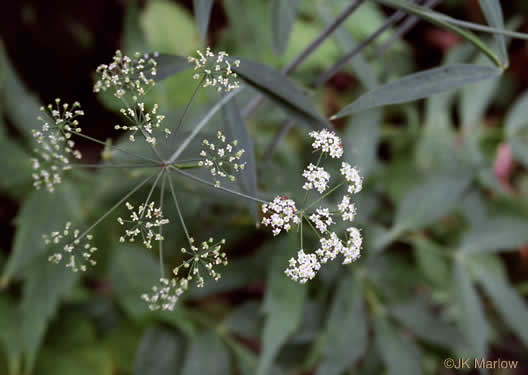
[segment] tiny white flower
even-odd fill
[[[362,189],[362,179],[360,175],[358,170],[354,167],[353,167],[348,163],[342,161],[342,166],[340,172],[344,177],[348,184],[348,193],[353,194],[360,192]]]
[[[328,153],[332,158],[341,158],[343,154],[342,141],[334,132],[324,129],[319,131],[313,131],[309,133],[309,136],[313,138],[312,148],[315,150],[320,150],[324,153]]]
[[[325,171],[323,167],[317,167],[311,163],[310,163],[303,173],[303,177],[305,177],[306,181],[304,185],[303,184],[303,189],[308,190],[316,189],[319,193],[323,193],[327,188],[330,177],[329,173]]]
[[[300,221],[294,201],[282,196],[276,196],[273,201],[262,205],[262,212],[265,213],[271,212],[271,214],[262,218],[261,223],[266,226],[271,226],[274,237],[277,236],[282,230],[289,231],[291,227],[291,224],[299,224]]]

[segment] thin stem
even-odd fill
[[[154,175],[152,175],[148,177],[135,187],[120,200],[113,206],[94,223],[77,238],[79,240],[83,238],[85,236],[96,226],[102,221],[111,213],[137,191],[151,179]]]
[[[321,238],[321,236],[317,230],[315,228],[311,222],[308,217],[306,217],[303,213],[303,218],[305,219],[319,239]]]
[[[304,249],[303,244],[303,221],[301,218],[300,229],[300,249],[302,250]]]
[[[85,135],[81,133],[73,132],[72,134],[89,140],[102,145],[106,147],[111,147],[109,148],[114,149],[138,158],[148,161],[150,161],[158,165],[160,164],[160,161],[137,154],[134,153],[114,145],[109,145],[106,143],[95,138]]]
[[[177,200],[172,181],[172,180],[169,174],[168,176],[169,184],[172,197],[178,214],[179,219],[186,236],[189,246],[192,246],[192,241],[186,226]]]
[[[335,20],[324,28],[317,37],[294,58],[282,71],[284,74],[288,74],[292,72],[322,44],[355,10],[357,10],[364,0],[354,0],[337,16]],[[263,101],[263,95],[257,95],[244,109],[242,115],[244,119],[249,118],[259,107]]]
[[[96,168],[100,169],[105,168],[159,168],[159,166],[157,165],[134,164],[101,164],[103,163],[95,164],[78,164],[76,163],[71,165],[74,168],[80,167],[78,168]]]
[[[413,15],[408,17],[397,29],[389,39],[376,49],[374,53],[371,57],[375,59],[382,56],[390,47],[393,43],[404,35],[421,20],[419,17]],[[423,4],[423,8],[433,8],[441,2],[441,0],[430,0]]]
[[[315,201],[311,203],[308,207],[304,208],[303,211],[305,211],[309,209],[318,203],[332,193],[339,188],[344,185],[344,182],[342,182],[335,186],[319,198]]]
[[[201,165],[198,163],[186,164],[182,164],[172,163],[171,166],[172,166],[179,169],[190,169],[201,168]]]
[[[173,153],[168,161],[169,163],[173,163],[177,159],[190,143],[202,129],[216,113],[229,101],[242,90],[240,89],[229,92],[231,93],[222,97],[209,111],[202,119],[194,128],[191,133],[182,143],[174,153]]]
[[[353,58],[361,52],[365,48],[369,45],[376,39],[384,32],[394,24],[401,20],[407,14],[403,10],[398,10],[389,17],[386,22],[369,36],[356,46],[350,52],[346,54],[336,63],[332,67],[322,74],[318,78],[315,83],[315,87],[318,88],[322,86],[345,66]]]
[[[170,169],[191,179],[214,188],[220,190],[236,195],[249,200],[264,204],[268,203],[268,202],[255,197],[250,196],[221,186],[216,186],[212,183],[202,179],[189,173],[171,166],[169,166]]]
[[[159,255],[160,273],[160,277],[163,278],[165,274],[164,267],[164,263],[163,258],[164,260],[163,247],[163,236],[162,225],[160,225],[159,228],[159,237],[160,235],[159,244]],[[163,212],[163,206],[167,174],[165,173],[164,172],[161,186],[160,197],[160,211]]]
[[[191,105],[197,93],[202,86],[203,82],[205,78],[205,75],[204,75],[194,90],[192,95],[189,101],[186,106],[184,111],[181,117],[180,118],[179,122],[175,129],[175,132],[178,132],[182,125],[185,117],[190,108]]]
[[[140,217],[140,221],[142,219],[145,214],[147,210],[147,207],[150,202],[150,199],[156,187],[159,180],[163,174],[164,170],[165,169],[161,169],[159,173],[158,173],[154,182],[147,196],[146,200],[144,204],[144,208],[142,213]]]

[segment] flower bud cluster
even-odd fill
[[[183,277],[189,281],[196,280],[196,287],[204,287],[204,279],[201,272],[205,268],[206,273],[216,281],[221,278],[221,274],[215,270],[215,266],[228,264],[226,253],[221,251],[226,241],[223,239],[216,243],[215,244],[213,238],[210,238],[202,242],[199,247],[194,245],[194,240],[191,236],[190,241],[190,250],[182,247],[181,252],[184,256],[188,256],[188,259],[179,266],[173,269],[174,276],[187,273]]]
[[[102,64],[96,69],[97,80],[94,86],[94,91],[96,93],[108,90],[112,91],[113,95],[119,99],[128,94],[135,96],[143,96],[149,88],[155,85],[154,79],[157,73],[157,63],[155,59],[159,56],[157,52],[152,55],[146,54],[135,53],[133,57],[124,56],[121,51],[117,50],[110,64]]]
[[[203,53],[199,50],[197,50],[198,57],[189,56],[188,61],[195,64],[193,78],[197,80],[202,78],[203,82],[203,87],[216,87],[218,92],[224,91],[228,92],[239,87],[239,82],[237,79],[237,74],[232,71],[232,66],[228,58],[229,55],[222,50],[215,55],[208,46],[207,48]],[[234,67],[239,67],[240,61],[235,59],[232,63]]]
[[[119,111],[134,125],[115,125],[114,129],[132,132],[129,137],[130,142],[135,142],[135,135],[139,130],[144,136],[146,142],[154,146],[157,144],[156,132],[161,131],[167,138],[171,133],[170,129],[161,127],[161,123],[165,118],[165,116],[157,114],[158,108],[158,104],[154,104],[152,109],[150,112],[145,110],[145,103],[139,102],[133,107],[123,108]]]
[[[204,159],[199,161],[199,166],[208,168],[212,176],[216,178],[220,177],[225,178],[231,181],[235,181],[236,179],[233,173],[241,171],[245,168],[246,162],[239,162],[245,151],[244,149],[235,150],[238,143],[237,139],[228,144],[224,135],[221,131],[217,131],[217,142],[215,143],[211,142],[206,139],[203,140],[203,148],[199,155]],[[216,179],[215,183],[216,188],[220,186],[220,180]]]
[[[120,237],[120,242],[124,242],[127,240],[133,243],[140,234],[144,244],[148,248],[152,248],[152,240],[161,241],[164,239],[160,233],[154,233],[153,229],[169,223],[168,219],[164,218],[161,208],[154,208],[154,201],[149,204],[143,204],[139,206],[137,211],[134,210],[134,206],[128,202],[124,203],[128,210],[131,211],[129,220],[126,220],[120,217],[117,220],[120,225],[129,225],[129,229],[125,229],[125,234]]]
[[[54,191],[56,185],[62,182],[63,171],[71,169],[71,162],[70,157],[77,159],[81,159],[82,155],[80,151],[75,149],[75,143],[71,138],[73,134],[82,132],[77,117],[85,115],[77,101],[71,106],[67,103],[61,104],[61,99],[55,99],[55,105],[50,104],[46,107],[41,107],[41,111],[46,117],[39,116],[38,119],[43,124],[40,130],[33,130],[32,135],[37,144],[34,150],[38,157],[31,159],[34,172],[32,176],[34,181],[33,186],[38,190],[43,186],[50,192]]]
[[[72,229],[72,225],[71,222],[67,222],[64,229],[61,231],[55,231],[48,235],[43,235],[44,243],[49,246],[57,247],[62,246],[62,251],[58,251],[49,256],[48,260],[53,263],[58,264],[65,258],[68,262],[65,266],[75,272],[81,271],[85,272],[88,266],[95,266],[96,262],[92,257],[97,250],[98,249],[90,244],[94,237],[90,234],[82,236],[81,237],[79,229]]]
[[[152,287],[152,295],[144,294],[140,297],[148,303],[149,309],[153,311],[159,310],[166,311],[173,311],[179,298],[188,288],[188,281],[184,278],[179,279],[173,278],[169,279],[165,278],[160,278],[160,285]]]

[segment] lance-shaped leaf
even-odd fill
[[[229,140],[238,140],[238,147],[245,150],[243,158],[246,164],[244,169],[237,173],[236,177],[240,178],[240,183],[243,193],[253,197],[257,197],[257,183],[256,166],[253,142],[249,135],[246,125],[241,115],[239,107],[235,98],[224,105],[224,111],[226,130],[226,134]],[[258,219],[258,212],[257,205],[255,201],[246,200],[249,209],[256,222]]]
[[[273,0],[271,5],[272,9],[272,37],[274,52],[278,55],[282,55],[286,49],[291,32],[294,25],[300,0],[290,0],[286,1],[282,0]]]
[[[344,108],[338,113],[331,118],[333,119],[343,117],[350,114],[381,106],[392,104],[396,104],[409,102],[443,92],[454,90],[468,84],[492,78],[498,76],[501,72],[498,68],[465,64],[452,64],[424,71],[407,76],[397,81],[376,88],[359,97],[358,99]]]
[[[474,226],[470,231],[465,234],[460,245],[460,251],[467,253],[497,252],[503,250],[517,250],[528,242],[528,220],[517,217],[509,217],[504,216],[493,218]]]
[[[515,334],[519,336],[525,345],[528,346],[528,326],[526,323],[528,320],[528,307],[523,300],[515,290],[505,279],[498,277],[484,268],[478,268],[477,273],[478,277],[485,291],[493,302],[497,310],[502,316],[505,322]]]
[[[459,308],[457,319],[459,328],[464,335],[466,340],[469,344],[469,352],[473,355],[479,358],[485,358],[487,351],[487,341],[489,333],[489,327],[484,312],[482,304],[473,285],[471,278],[467,269],[462,261],[458,260],[455,264],[453,290],[454,288],[458,308]]]
[[[471,176],[467,174],[454,174],[450,175],[434,175],[430,177],[420,186],[406,194],[399,205],[396,215],[393,232],[401,233],[410,230],[420,229],[429,225],[435,221],[451,212],[463,195],[471,180]]]
[[[319,114],[313,104],[303,91],[299,88],[284,74],[264,64],[246,59],[240,58],[240,66],[236,67],[232,66],[232,69],[246,82],[278,105],[293,117],[310,127],[316,129],[329,128],[330,126],[327,120]],[[234,58],[230,58],[230,62],[237,60]]]
[[[183,366],[182,375],[219,374],[231,374],[231,361],[228,350],[218,336],[209,331],[195,337],[192,341]]]
[[[504,29],[504,22],[502,9],[499,0],[479,0],[479,3],[489,25],[495,28]],[[505,39],[504,35],[496,34],[494,36],[495,42],[499,57],[503,66],[508,66],[509,62]]]
[[[323,360],[317,371],[317,374],[341,374],[345,370],[353,366],[365,353],[368,346],[368,315],[366,311],[361,286],[357,279],[353,275],[349,275],[340,282],[332,307],[328,317],[326,328],[325,344],[323,350]]]
[[[423,374],[422,361],[423,363],[423,353],[413,340],[390,322],[389,320],[383,317],[377,317],[374,321],[375,342],[378,351],[385,366],[388,375],[399,375],[403,374],[412,375],[416,375]]]
[[[513,153],[518,160],[526,166],[528,166],[528,92],[526,92],[517,100],[508,114],[505,121],[505,126],[508,142],[511,147]]]
[[[199,32],[203,42],[206,38],[213,4],[213,0],[193,0],[194,13]]]
[[[301,322],[302,314],[306,293],[306,289],[305,285],[300,285],[287,278],[284,274],[284,270],[288,263],[288,259],[292,256],[295,256],[295,245],[294,236],[283,237],[278,244],[273,245],[275,253],[270,270],[268,287],[265,301],[264,302],[264,309],[267,315],[263,331],[261,356],[258,365],[256,375],[267,375],[272,367],[273,362],[280,349],[287,339],[297,328]]]
[[[171,76],[190,68],[191,66],[186,58],[178,55],[161,54],[156,58],[157,64],[157,73],[155,79],[159,81],[163,80]]]
[[[136,354],[134,375],[141,375],[147,374],[152,375],[162,375],[179,374],[182,367],[182,360],[184,349],[184,342],[182,337],[173,331],[159,327],[151,327],[146,332],[143,338]]]

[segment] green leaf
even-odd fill
[[[400,0],[375,0],[382,4],[404,10],[405,11],[410,14],[415,15],[432,23],[457,34],[471,43],[482,52],[487,55],[490,60],[496,65],[502,67],[500,60],[484,42],[472,33],[453,25],[456,21],[455,19],[445,16],[442,14],[421,6],[416,5],[408,1]]]
[[[35,260],[31,267],[26,274],[25,282],[23,286],[23,295],[19,311],[20,328],[19,337],[21,345],[21,350],[24,354],[25,362],[25,369],[30,373],[46,332],[49,323],[56,313],[62,299],[69,294],[74,284],[78,278],[79,274],[73,272],[62,264],[58,265],[51,263],[47,261],[47,256],[43,255]],[[49,220],[49,216],[45,215]]]
[[[149,312],[147,303],[141,299],[141,295],[148,292],[151,287],[159,283],[160,275],[159,265],[153,257],[144,248],[134,245],[122,245],[115,248],[112,255],[109,272],[110,280],[118,302],[125,311],[132,317],[137,319]]]
[[[528,225],[528,220],[520,218],[514,217],[501,216],[492,218],[476,225],[469,231],[464,236],[459,247],[461,252],[468,253],[472,253],[495,252],[503,250],[517,250],[528,242],[528,232],[526,229]]]
[[[38,122],[37,117],[41,114],[39,101],[36,95],[30,92],[25,86],[9,59],[1,43],[0,45],[0,71],[4,77],[2,90],[0,90],[0,98],[3,102],[4,106],[7,110],[7,117],[27,139],[33,139],[31,131],[37,126]]]
[[[349,274],[340,282],[332,305],[327,320],[324,347],[322,351],[323,359],[317,370],[317,374],[341,374],[345,370],[352,367],[366,352],[368,345],[368,318],[360,284],[354,275]]]
[[[160,81],[186,70],[190,68],[191,66],[186,58],[181,56],[175,55],[161,54],[156,58],[157,64],[158,62],[157,69],[156,80]]]
[[[489,329],[482,305],[473,285],[468,271],[460,259],[455,263],[454,280],[453,286],[456,298],[457,305],[459,308],[457,319],[459,328],[464,335],[466,340],[469,344],[469,354],[479,358],[485,358],[487,351],[487,341],[489,333]]]
[[[365,88],[370,90],[374,88],[378,85],[378,81],[374,71],[362,53],[359,53],[349,61],[348,65],[354,74],[356,79],[358,79]],[[349,31],[343,26],[335,30],[335,37],[343,53],[347,53],[353,50],[357,47],[357,42]],[[333,20],[326,6],[322,3],[320,6],[320,12],[326,24],[330,24]],[[366,3],[350,16],[350,19],[357,17],[361,11],[368,11],[370,3]],[[371,22],[365,22],[369,27],[372,26],[374,20],[368,20]],[[366,19],[370,18],[367,14]],[[373,11],[378,10],[375,7]],[[373,33],[376,30],[372,30]]]
[[[505,121],[505,127],[507,140],[515,157],[526,167],[528,167],[528,92],[525,92],[513,105],[513,107],[507,115]]]
[[[528,316],[528,307],[521,296],[515,290],[505,279],[496,276],[481,267],[477,272],[478,277],[485,291],[493,302],[496,308],[503,318],[505,322],[511,329],[523,342],[525,346],[528,346]]]
[[[447,258],[446,257],[449,253],[446,248],[439,246],[425,237],[421,236],[415,236],[413,239],[413,250],[419,267],[422,271],[424,275],[434,286],[441,287],[445,286],[445,280],[448,279],[450,272]]]
[[[189,13],[180,5],[166,0],[158,0],[154,1],[149,1],[141,16],[140,21],[145,35],[150,47],[161,53],[178,54],[186,56],[199,47],[200,37],[195,27],[193,19]]]
[[[184,351],[184,341],[179,335],[170,330],[155,326],[148,329],[144,335],[136,355],[134,375],[171,375],[178,374],[182,366],[183,355]]]
[[[296,255],[296,246],[293,240],[295,236],[284,237],[273,246],[274,255],[270,270],[266,295],[263,308],[267,316],[263,330],[262,345],[262,350],[256,373],[258,375],[265,375],[269,373],[275,358],[282,346],[299,325],[301,321],[306,292],[306,286],[298,284],[287,278],[284,274],[284,270],[287,266],[289,258]]]
[[[213,0],[193,0],[193,6],[195,17],[199,32],[203,41],[205,41],[209,24],[213,2]]]
[[[231,374],[231,363],[228,350],[223,342],[213,332],[209,331],[198,336],[191,341],[190,347],[187,353],[182,372],[182,375],[195,375],[218,374]]]
[[[377,317],[374,321],[375,343],[378,351],[385,366],[388,375],[400,375],[404,374],[409,375],[420,375],[424,373],[422,366],[423,355],[420,349],[410,337],[404,334],[388,320],[382,317]]]
[[[463,195],[469,185],[472,177],[468,174],[452,174],[450,175],[432,175],[422,184],[415,189],[406,194],[400,203],[397,210],[393,229],[393,233],[402,233],[406,231],[419,229],[427,226],[448,214],[454,209]]]
[[[466,64],[453,64],[439,67],[413,74],[405,77],[399,80],[376,88],[364,94],[355,101],[344,108],[331,118],[334,119],[346,116],[350,114],[385,105],[403,103],[409,102],[443,92],[454,90],[468,84],[498,76],[502,72],[498,69],[493,67],[489,67]]]
[[[257,178],[255,156],[253,141],[249,135],[246,124],[241,115],[240,110],[235,98],[223,106],[226,129],[226,135],[229,139],[238,141],[238,147],[245,150],[243,158],[246,164],[244,169],[236,173],[235,177],[239,177],[242,192],[253,197],[257,197]],[[252,215],[255,221],[258,221],[258,210],[256,201],[245,200]]]
[[[461,91],[460,114],[463,128],[467,137],[472,136],[472,132],[479,126],[487,108],[492,100],[500,81],[500,77],[498,76],[488,80],[464,86]],[[474,62],[476,65],[487,64],[488,62],[483,55],[479,55]]]
[[[0,155],[1,165],[4,177],[0,180],[0,190],[16,197],[21,196],[31,190],[33,181],[31,176],[33,172],[31,165],[31,155],[13,139],[4,134],[4,130],[0,112]]]
[[[319,114],[310,100],[301,89],[300,89],[284,74],[264,64],[246,59],[242,58],[238,58],[240,61],[240,67],[231,67],[242,79],[282,108],[293,117],[308,126],[314,129],[329,128],[330,126],[327,120]],[[230,58],[231,63],[236,58]]]
[[[7,283],[12,277],[16,276],[36,258],[44,252],[46,247],[42,238],[42,235],[51,233],[53,231],[62,230],[67,221],[75,222],[79,218],[81,211],[79,199],[78,195],[73,186],[66,184],[62,184],[52,193],[45,191],[37,191],[32,193],[24,203],[16,219],[16,233],[12,252],[4,269],[2,277],[2,283]]]
[[[503,14],[500,2],[497,0],[479,0],[479,3],[484,14],[488,22],[489,26],[500,29],[504,29],[504,21]],[[496,34],[494,36],[496,48],[498,52],[499,57],[503,66],[507,67],[509,63],[508,54],[504,35]]]
[[[358,167],[365,179],[375,168],[377,160],[377,151],[381,136],[382,112],[376,109],[364,112],[355,115],[350,118],[344,131],[343,141],[344,155],[344,160],[347,160]]]
[[[17,325],[12,323],[17,321],[19,317],[18,304],[6,293],[0,293],[0,345],[7,357],[8,366],[10,374],[15,374],[19,372],[20,364],[20,352],[19,331]]]
[[[296,19],[298,6],[299,6],[300,0],[291,0],[287,1],[279,0],[273,0],[271,5],[272,9],[272,35],[273,47],[275,54],[282,55],[286,49],[291,32]]]
[[[448,323],[438,314],[433,313],[434,306],[430,306],[423,298],[417,298],[408,303],[394,305],[390,307],[391,314],[403,325],[408,328],[411,332],[422,340],[431,344],[451,350],[453,350],[460,341],[461,334],[456,327]]]

